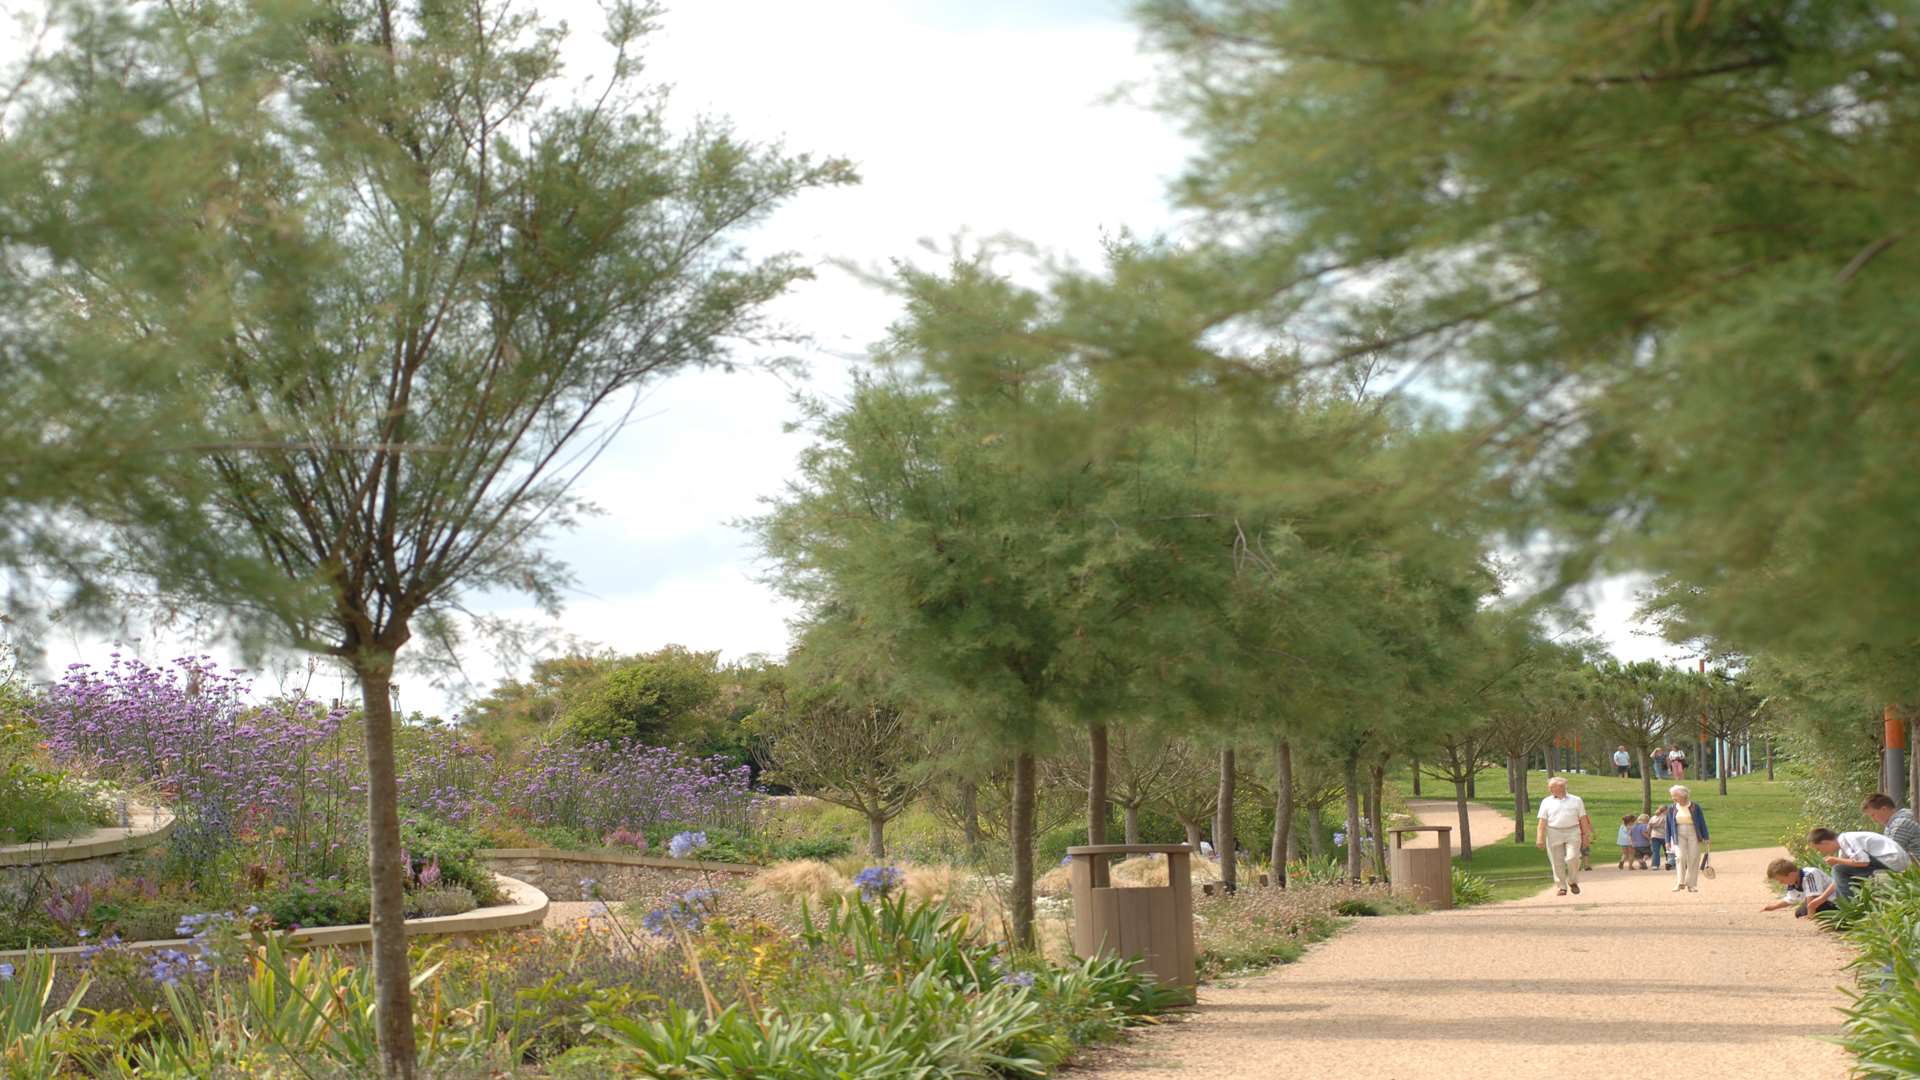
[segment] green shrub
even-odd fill
[[[463,887],[481,906],[499,903],[501,895],[491,872],[477,855],[482,845],[479,836],[468,828],[414,815],[406,815],[402,822],[402,843],[412,863],[411,871],[415,878],[429,866],[438,865],[439,885]]]
[[[60,771],[47,766],[38,750],[39,730],[28,723],[0,720],[0,844],[30,843],[61,839],[112,822],[112,814],[89,790]]]
[[[266,897],[260,906],[280,927],[311,927],[360,924],[370,920],[370,894],[366,886],[349,884],[332,879],[310,879],[292,883]]]
[[[1453,902],[1456,907],[1466,907],[1489,903],[1494,899],[1493,887],[1487,880],[1455,865],[1452,869],[1452,880]]]
[[[445,885],[418,889],[407,894],[407,918],[429,918],[455,915],[474,910],[480,906],[471,892],[461,885]]]
[[[852,845],[849,841],[836,837],[814,837],[779,842],[768,846],[768,862],[778,862],[808,860],[825,861],[842,857],[851,853]]]
[[[1896,875],[1876,874],[1854,899],[1818,916],[1828,926],[1843,929],[1848,942],[1858,952],[1853,966],[1858,981],[1843,1043],[1856,1055],[1855,1075],[1870,1080],[1920,1077],[1920,957],[1913,945],[1920,937],[1920,867]]]

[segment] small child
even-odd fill
[[[1641,814],[1636,817],[1629,829],[1634,849],[1634,857],[1641,869],[1659,869],[1658,862],[1652,859],[1649,815]]]
[[[1803,918],[1816,913],[1830,902],[1835,892],[1835,882],[1823,870],[1813,867],[1799,867],[1792,860],[1774,859],[1767,868],[1767,877],[1784,887],[1785,891],[1781,899],[1763,907],[1761,911],[1771,911],[1794,907],[1796,918]]]
[[[1666,818],[1664,814],[1652,816],[1648,828],[1648,834],[1653,870],[1672,869],[1668,856],[1666,830]]]
[[[1624,816],[1617,832],[1616,842],[1620,848],[1620,858],[1616,868],[1623,869],[1636,869],[1634,843],[1632,836],[1632,828],[1635,823],[1635,815],[1628,814]]]

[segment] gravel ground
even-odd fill
[[[1535,1077],[1577,1080],[1669,1072],[1694,1080],[1738,1080],[1783,1074],[1798,1080],[1839,1080],[1849,1075],[1845,1051],[1817,1038],[1839,1032],[1845,947],[1789,912],[1759,912],[1773,897],[1762,868],[1782,850],[1714,852],[1717,879],[1702,881],[1698,894],[1674,893],[1672,874],[1601,867],[1582,876],[1583,894],[1561,898],[1549,891],[1527,900],[1464,910],[1360,921],[1298,962],[1233,986],[1204,988],[1186,1021],[1146,1030],[1071,1074],[1083,1080],[1306,1077],[1435,1080]]]

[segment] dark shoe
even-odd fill
[[[1558,889],[1556,895],[1561,896],[1565,896],[1568,892],[1567,888],[1562,887]]]
[[[1576,895],[1580,893],[1580,888],[1579,883],[1575,882],[1569,884],[1569,889]]]

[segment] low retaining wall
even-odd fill
[[[710,876],[746,876],[758,873],[759,867],[740,864],[659,858],[611,849],[574,850],[550,848],[515,848],[507,849],[483,849],[478,853],[496,871],[534,884],[555,901],[589,900],[579,885],[584,878],[596,881],[601,897],[625,900],[651,899],[673,892],[695,880]]]
[[[408,936],[440,936],[472,934],[537,927],[544,922],[550,900],[541,890],[523,881],[495,873],[495,879],[507,902],[455,915],[410,919],[405,923]],[[288,943],[301,947],[356,945],[372,942],[371,924],[354,924],[340,926],[303,928],[284,933]],[[38,952],[60,957],[77,956],[86,951],[87,946],[71,946],[40,950],[0,950],[0,961],[20,960]],[[124,943],[121,947],[139,952],[190,947],[191,939],[163,939]]]
[[[0,846],[0,888],[20,889],[41,876],[64,887],[104,880],[119,873],[127,855],[158,844],[174,829],[175,816],[165,808],[129,804],[126,826],[97,828],[77,836],[61,840]]]

